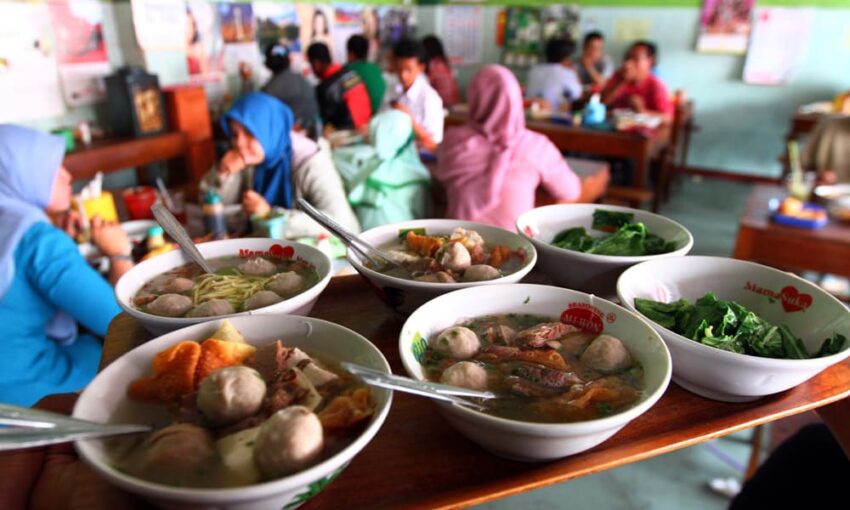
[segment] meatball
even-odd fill
[[[448,273],[444,271],[439,271],[439,272],[422,275],[414,278],[416,281],[432,283],[455,283],[454,278]]]
[[[184,293],[194,288],[194,282],[190,279],[182,277],[177,277],[170,281],[164,285],[164,291],[171,293],[178,293],[176,294]]]
[[[457,272],[461,272],[467,269],[471,264],[471,257],[470,253],[464,245],[458,242],[448,244],[438,255],[438,261],[442,267]]]
[[[254,460],[265,478],[276,478],[288,475],[307,467],[318,459],[323,447],[323,429],[318,416],[302,406],[291,406],[277,412],[261,425],[254,447]]]
[[[267,284],[266,288],[276,293],[284,298],[290,297],[300,292],[304,287],[304,278],[300,275],[292,271],[276,274]]]
[[[480,348],[480,342],[475,333],[471,329],[460,326],[456,326],[445,330],[437,336],[432,346],[437,351],[446,354],[454,359],[466,359],[470,358],[476,354]]]
[[[228,301],[224,299],[211,299],[200,304],[191,310],[187,315],[187,317],[208,317],[233,314],[235,310],[232,304]]]
[[[198,391],[197,400],[197,405],[202,414],[211,422],[217,425],[225,425],[233,423],[257,413],[261,407],[266,391],[266,383],[256,370],[243,366],[234,366],[220,369],[213,372],[201,381]]]
[[[182,316],[192,308],[193,304],[193,300],[185,295],[173,294],[165,294],[158,297],[153,301],[147,305],[147,310],[156,315],[168,317],[178,317]]]
[[[168,292],[165,287],[174,279],[173,275],[169,274],[160,274],[149,281],[146,285],[151,292],[159,293]]]
[[[464,282],[484,281],[499,278],[501,275],[498,269],[489,265],[483,264],[476,264],[467,268],[463,275],[461,280]]]
[[[274,274],[277,269],[276,265],[267,259],[257,257],[245,261],[241,263],[236,268],[245,275],[250,276],[268,276]]]
[[[585,350],[580,359],[581,363],[586,367],[604,373],[613,373],[621,371],[629,367],[634,363],[631,355],[620,339],[612,336],[603,334],[594,339]]]
[[[283,298],[273,291],[267,290],[263,290],[251,296],[245,301],[244,306],[245,310],[252,310],[268,306],[279,302],[283,300]]]
[[[442,373],[441,380],[442,383],[454,386],[477,390],[486,390],[488,384],[487,377],[487,373],[484,367],[478,364],[467,361],[462,361],[451,366]]]
[[[149,435],[142,446],[144,452],[143,461],[147,470],[194,471],[214,456],[216,451],[212,436],[205,428],[190,423],[181,423],[165,427]]]

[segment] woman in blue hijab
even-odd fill
[[[231,148],[222,158],[215,173],[210,174],[202,183],[202,187],[218,186],[226,204],[240,200],[247,215],[265,216],[274,208],[282,209],[286,217],[286,237],[293,238],[318,235],[324,230],[297,208],[297,198],[303,198],[353,231],[359,231],[359,224],[347,200],[341,179],[334,166],[329,147],[312,140],[302,133],[293,130],[295,122],[291,108],[276,98],[260,91],[241,96],[222,118],[222,128],[231,141]]]
[[[101,342],[92,335],[78,332],[78,324],[97,336],[104,337],[109,322],[120,311],[110,285],[88,265],[69,236],[51,224],[45,212],[56,214],[65,212],[70,208],[71,176],[62,166],[65,145],[63,139],[18,126],[0,125],[0,402],[29,406],[47,394],[81,390],[96,374],[101,352]],[[121,228],[94,220],[92,235],[96,245],[113,260],[113,277],[133,264],[124,258],[129,255],[130,243]]]

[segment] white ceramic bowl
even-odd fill
[[[625,411],[608,417],[582,422],[556,424],[527,422],[505,419],[449,404],[437,404],[445,417],[458,431],[496,455],[523,461],[542,461],[555,459],[578,453],[602,443],[655,404],[667,387],[671,374],[670,355],[662,340],[647,322],[629,311],[602,298],[575,291],[548,286],[525,284],[511,284],[463,289],[436,298],[416,310],[405,323],[400,334],[399,347],[403,365],[411,378],[423,380],[424,374],[419,360],[428,340],[450,326],[475,317],[504,313],[535,314],[558,319],[565,311],[594,322],[601,331],[619,337],[644,368],[645,390],[637,403]]]
[[[169,486],[145,481],[125,474],[115,468],[114,452],[101,440],[78,441],[76,447],[81,457],[109,482],[122,489],[143,497],[165,508],[205,508],[247,510],[281,509],[298,499],[305,501],[317,493],[312,487],[327,485],[371,441],[383,423],[390,409],[391,391],[371,388],[376,407],[375,413],[363,431],[349,446],[321,463],[291,476],[245,487],[218,489],[194,489]],[[150,341],[124,355],[103,370],[83,392],[75,405],[73,417],[107,423],[168,423],[166,412],[162,406],[131,400],[125,394],[130,381],[150,374],[152,360],[158,352],[184,340],[200,340],[208,337],[217,329],[221,321],[213,321],[181,329]],[[295,346],[334,360],[354,362],[388,373],[390,368],[385,358],[366,338],[344,327],[317,319],[297,316],[266,315],[236,317],[229,320],[249,343],[259,346],[282,338],[286,346]]]
[[[521,215],[517,220],[517,231],[533,243],[538,252],[540,267],[557,285],[609,297],[614,297],[617,278],[627,267],[648,260],[688,254],[693,244],[693,236],[684,226],[663,216],[641,210],[609,205],[591,204],[559,204],[536,208]],[[583,227],[592,235],[597,236],[603,233],[591,229],[593,211],[600,210],[634,213],[634,222],[641,222],[645,224],[649,232],[658,235],[667,241],[676,241],[677,249],[671,253],[636,257],[595,255],[555,247],[551,243],[558,233],[570,228]]]
[[[321,293],[329,283],[331,276],[331,261],[324,253],[317,249],[300,243],[262,238],[243,238],[208,242],[196,245],[204,258],[215,258],[229,256],[239,256],[243,250],[265,252],[274,251],[288,257],[301,258],[315,266],[320,280],[312,287],[297,295],[273,305],[249,311],[229,315],[226,317],[260,314],[288,314],[301,315],[309,313]],[[133,297],[144,284],[156,276],[189,262],[182,250],[174,250],[138,264],[120,278],[115,288],[115,295],[120,306],[128,313],[142,323],[145,328],[155,336],[184,327],[222,317],[174,318],[158,316],[140,311],[132,303]]]
[[[809,352],[816,351],[824,340],[835,331],[850,339],[850,312],[843,304],[815,285],[791,274],[750,262],[716,257],[690,256],[645,262],[622,273],[617,286],[618,294],[623,305],[634,311],[634,298],[643,298],[667,302],[685,298],[692,302],[711,291],[721,299],[736,301],[774,325],[787,325],[794,334],[802,338]],[[765,358],[729,352],[703,345],[653,323],[668,346],[673,360],[673,380],[682,387],[707,398],[732,402],[747,401],[789,389],[811,378],[829,366],[850,356],[850,345],[846,345],[843,351],[828,357],[800,360]]]
[[[489,245],[496,244],[508,246],[512,249],[523,248],[527,254],[525,262],[516,272],[494,280],[477,282],[455,283],[431,283],[409,280],[386,275],[365,267],[357,256],[349,250],[347,258],[357,271],[367,279],[376,290],[381,298],[391,307],[404,314],[410,314],[417,308],[434,297],[456,290],[470,287],[519,282],[534,266],[537,260],[537,253],[533,245],[517,234],[489,225],[465,221],[440,219],[416,220],[376,227],[361,233],[360,237],[367,242],[379,248],[388,243],[398,239],[399,229],[424,228],[427,234],[450,235],[455,228],[463,228],[477,231]]]

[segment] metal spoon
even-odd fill
[[[396,268],[400,266],[387,254],[381,250],[364,241],[331,218],[311,205],[311,204],[302,198],[298,200],[298,204],[305,213],[317,222],[326,228],[341,240],[345,245],[353,250],[363,259],[369,262],[379,268]]]
[[[10,427],[0,429],[0,451],[12,450],[68,442],[77,440],[149,432],[152,428],[146,425],[126,424],[105,424],[81,420],[43,410],[26,408],[5,404],[0,404],[0,425],[6,425]]]
[[[161,203],[156,203],[150,207],[152,212],[158,222],[169,235],[196,264],[201,267],[204,272],[209,273],[216,272],[206,259],[201,255],[191,238],[183,227],[168,209]]]
[[[363,366],[347,362],[342,362],[341,367],[354,375],[358,376],[362,381],[372,386],[395,390],[453,403],[462,406],[471,408],[480,411],[484,410],[484,406],[475,402],[467,400],[467,398],[490,399],[499,397],[494,392],[475,390],[426,381],[421,381],[382,372]]]

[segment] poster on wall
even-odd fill
[[[580,27],[580,14],[579,7],[575,5],[558,5],[545,7],[541,10],[542,30],[543,41],[555,38],[565,38],[574,41],[578,41],[581,36]]]
[[[208,2],[200,0],[195,0],[188,3],[185,14],[186,18],[185,27],[185,50],[190,80],[194,83],[203,83],[220,81],[223,77],[223,41],[219,24],[219,18],[214,5]]]
[[[310,45],[317,42],[327,45],[332,55],[334,55],[333,27],[332,22],[334,15],[333,10],[330,6],[324,5],[312,5],[298,4],[297,7],[298,16],[301,21],[300,30],[300,37],[303,51],[306,52]]]
[[[757,12],[751,40],[744,69],[744,81],[749,84],[770,85],[782,85],[789,82],[799,70],[804,62],[807,53],[814,13],[813,8],[764,8]]]
[[[481,6],[447,6],[444,10],[441,20],[441,27],[439,31],[443,40],[446,52],[453,65],[479,64],[482,59],[482,46],[483,36],[482,32],[483,12]]]
[[[347,42],[350,37],[354,35],[361,34],[363,30],[361,19],[363,8],[361,5],[353,4],[335,4],[334,9],[334,16],[333,33],[334,45],[333,58],[336,62],[343,63],[347,61]]]
[[[540,59],[542,34],[541,15],[540,9],[523,7],[511,7],[506,10],[505,33],[505,42],[501,61],[507,66],[520,67],[528,67],[537,63]]]
[[[752,16],[755,0],[703,0],[703,5],[700,16],[700,28],[697,40],[697,51],[715,53],[745,54],[752,28]]]
[[[59,81],[58,70],[50,24],[50,17],[46,4],[0,3],[0,122],[19,122],[25,120],[61,115],[65,112]]]
[[[103,31],[103,6],[98,0],[59,1],[52,0],[47,4],[54,31],[56,46],[56,54],[64,100],[70,107],[94,103],[105,98],[105,85],[102,78],[111,72]]]
[[[185,2],[178,0],[132,0],[131,5],[134,30],[139,47],[146,51],[183,51],[185,47],[186,27],[187,19]]]
[[[261,54],[264,55],[266,48],[276,43],[282,44],[289,49],[290,67],[295,72],[302,72],[307,64],[303,54],[304,49],[301,42],[300,33],[300,21],[295,4],[286,4],[278,2],[265,1],[252,3],[257,26],[257,37]]]
[[[219,3],[217,6],[219,13],[222,38],[226,44],[237,43],[244,43],[253,42],[255,37],[255,29],[253,9],[252,5],[247,3]]]

